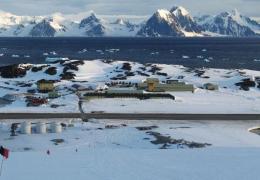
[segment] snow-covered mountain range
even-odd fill
[[[184,8],[176,6],[169,10],[163,9],[157,10],[151,17],[142,19],[137,22],[133,21],[128,18],[119,18],[113,19],[99,16],[92,12],[82,17],[76,19],[71,16],[58,13],[47,16],[19,16],[4,12],[0,12],[0,36],[5,37],[11,36],[12,37],[48,37],[71,36],[84,36],[88,37],[117,36],[131,37],[135,36],[148,37],[183,37],[206,36],[222,36],[245,37],[260,36],[260,23],[246,16],[242,15],[236,10],[229,12],[223,12],[215,16],[205,15],[193,18],[191,14]]]
[[[150,36],[154,37],[167,36],[202,36],[202,29],[194,20],[187,10],[182,7],[173,7],[170,11],[163,9],[157,10],[157,12],[153,14],[153,15],[145,24],[140,30],[137,35],[142,36]]]
[[[205,30],[216,33],[230,36],[241,37],[255,36],[260,34],[260,24],[256,21],[250,18],[240,14],[237,10],[233,10],[232,12],[223,12],[215,16],[205,15],[204,16],[195,18],[197,23]]]

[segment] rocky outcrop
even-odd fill
[[[85,29],[85,34],[88,36],[92,36],[90,37],[97,36],[103,36],[105,33],[105,28],[100,19],[99,20],[93,12],[90,16],[84,19],[80,22],[79,27],[81,29]]]
[[[230,36],[237,37],[248,37],[257,36],[257,33],[253,30],[253,26],[258,27],[258,23],[254,21],[247,17],[243,16],[236,11],[231,12],[233,13],[225,12],[221,13],[218,15],[214,16],[210,16],[208,15],[197,18],[196,17],[196,21],[200,24],[202,28],[206,31],[212,32],[217,34]],[[260,30],[260,26],[259,24],[259,28]]]
[[[13,78],[24,77],[29,69],[32,67],[28,65],[29,66],[23,66],[15,64],[13,65],[12,65],[0,67],[0,74],[2,78]]]
[[[56,32],[56,31],[51,25],[49,21],[45,20],[43,20],[43,21],[35,25],[30,32],[30,34],[28,35],[35,37],[54,37]]]
[[[173,14],[166,10],[158,10],[146,23],[137,34],[138,36],[153,37],[163,37],[172,36],[177,37],[184,36],[184,33],[182,32],[180,24],[179,24],[177,19]]]

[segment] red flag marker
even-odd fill
[[[5,148],[2,146],[0,148],[0,154],[6,159],[8,159],[9,155],[9,150]]]
[[[4,159],[8,159],[9,155],[9,149],[7,149],[2,146],[0,148],[0,153],[3,157],[1,164],[0,171],[0,177],[2,175],[3,163]]]

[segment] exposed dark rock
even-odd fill
[[[28,147],[24,147],[23,150],[25,151],[29,151],[34,150],[32,148]]]
[[[51,104],[50,107],[53,108],[57,108],[62,106],[66,106],[64,104],[60,105],[61,104]]]
[[[42,71],[43,68],[48,67],[48,65],[43,65],[41,66],[36,66],[32,67],[31,71],[34,72]]]
[[[136,71],[139,75],[149,77],[150,75],[142,72],[140,71]]]
[[[171,127],[168,129],[190,129],[191,127],[186,126],[183,126],[179,127]]]
[[[130,63],[123,63],[121,70],[122,69],[127,71],[131,71],[132,67]]]
[[[203,74],[204,76],[205,70],[199,70],[197,69],[194,71],[196,73],[195,76],[201,77]]]
[[[84,63],[84,61],[75,61],[71,62],[68,63],[66,62],[61,63],[63,62],[60,63],[64,66],[63,70],[63,74],[60,76],[68,80],[70,79],[74,79],[75,75],[74,73],[70,72],[68,72],[68,70],[72,70],[77,71],[79,70],[78,66],[81,65],[85,64]]]
[[[119,74],[115,77],[109,78],[112,80],[126,80],[128,78],[126,76],[122,74]]]
[[[75,79],[75,75],[76,76],[74,73],[70,72],[65,72],[60,75],[62,81],[63,80],[68,80]]]
[[[54,139],[50,141],[54,142],[55,145],[58,145],[64,143],[66,141],[63,139]]]
[[[155,65],[152,65],[150,70],[147,72],[150,72],[154,74],[158,71],[161,71],[163,69]]]
[[[256,85],[255,81],[253,81],[248,78],[247,79],[243,79],[242,82],[237,83],[234,85],[239,86],[240,86],[240,89],[247,91],[249,91],[250,86],[251,87],[255,87]]]
[[[168,74],[166,73],[160,72],[155,73],[160,76],[168,76]]]
[[[201,76],[201,78],[207,79],[211,78],[208,76]]]
[[[35,25],[30,32],[30,35],[34,37],[54,37],[54,36],[56,32],[57,31],[53,28],[48,20],[43,20],[43,21]]]
[[[34,94],[38,91],[35,89],[28,89],[27,92],[33,94]]]
[[[16,84],[17,86],[22,87],[30,87],[34,84],[30,83],[20,82]]]
[[[127,76],[135,76],[135,73],[134,72],[126,71],[125,74]]]
[[[166,149],[170,147],[172,145],[177,145],[177,148],[182,148],[186,147],[191,148],[204,148],[211,145],[212,144],[204,143],[192,142],[184,140],[185,139],[175,139],[169,136],[165,136],[157,132],[155,132],[149,131],[151,132],[147,132],[147,133],[155,138],[155,140],[152,140],[151,143],[157,145],[163,145],[159,148],[162,149]]]
[[[55,67],[50,67],[44,72],[47,74],[52,75],[56,75],[57,73],[57,68]]]
[[[146,71],[146,67],[139,67],[140,70],[145,71]]]
[[[24,77],[26,75],[27,71],[28,70],[32,67],[28,66],[29,67],[23,67],[17,64],[13,65],[12,65],[0,67],[0,73],[1,77],[6,78],[11,78]]]
[[[64,61],[59,63],[61,64],[66,68],[68,69],[66,70],[73,70],[78,71],[78,66],[83,65],[84,65],[84,61],[78,60],[76,61],[68,62]]]
[[[113,125],[106,125],[105,128],[108,129],[114,129],[119,128],[119,126]]]
[[[68,71],[71,70],[78,71],[79,68],[78,67],[79,65],[83,65],[84,63],[84,61],[77,60],[79,61],[75,61],[69,62],[69,63],[65,61],[66,62],[59,62],[64,66],[63,71],[63,72],[60,76],[62,80],[70,80],[75,79],[75,75],[76,77],[75,73],[71,72]]]
[[[144,126],[140,127],[137,127],[135,128],[141,131],[146,131],[158,128],[158,126]]]

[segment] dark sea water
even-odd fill
[[[0,66],[11,64],[22,63],[44,63],[47,56],[48,57],[67,57],[71,59],[82,59],[86,60],[101,59],[124,60],[129,60],[144,63],[155,63],[178,64],[190,67],[202,67],[225,68],[245,68],[249,69],[260,70],[260,38],[0,38]],[[44,55],[44,53],[48,53],[49,55]]]

